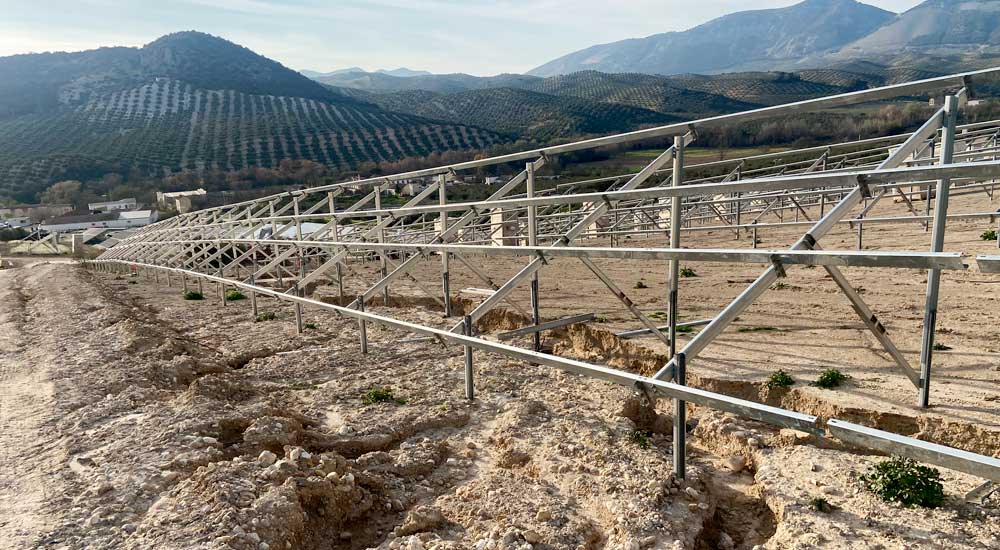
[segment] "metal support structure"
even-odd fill
[[[442,291],[444,302],[444,317],[452,317],[452,305],[450,287],[450,252],[444,251],[440,253],[442,261]],[[442,207],[447,204],[446,194],[446,176],[442,174],[438,176],[438,187],[439,203]],[[440,212],[440,233],[443,234],[447,232],[448,228],[448,212]]]
[[[941,270],[932,269],[928,272],[925,312],[921,345],[919,407],[929,408],[931,368],[937,317]],[[934,222],[931,246],[931,252],[939,252],[943,250],[948,208],[950,180],[942,179],[938,181],[934,215]],[[959,99],[955,96],[951,95],[945,97],[944,109],[946,118],[942,131],[942,143],[940,164],[946,165],[951,163],[954,152],[955,130]],[[931,198],[929,194],[926,202],[930,203]]]
[[[474,389],[473,350],[471,346],[466,345],[464,348],[464,364],[465,394],[467,399],[473,400],[475,392]],[[464,315],[464,331],[466,336],[471,338],[473,336],[474,324],[470,315]]]
[[[668,303],[669,349],[668,357],[674,358],[677,350],[677,334],[676,330],[678,319],[678,308],[679,304],[678,297],[679,290],[680,262],[676,259],[669,260],[668,267],[669,286]],[[681,200],[679,196],[671,197],[670,247],[674,249],[680,249]],[[681,187],[684,171],[684,158],[685,142],[682,137],[677,136],[674,140],[674,151],[672,187]]]
[[[539,297],[539,275],[537,270],[532,273],[530,284],[530,300],[533,324],[537,326],[541,324]],[[537,207],[532,205],[527,208],[527,222],[528,246],[537,246]],[[526,163],[525,168],[526,176],[526,198],[535,198],[535,177],[533,163]],[[541,335],[539,330],[532,334],[533,342],[533,348],[536,352],[541,350]]]
[[[947,124],[943,108],[914,133],[699,164],[699,179],[684,181],[684,149],[700,129],[939,90],[965,97],[968,78],[1000,70],[988,70],[777,106],[445,166],[351,182],[372,192],[338,212],[333,198],[346,190],[347,183],[298,190],[179,216],[147,227],[105,252],[95,265],[117,274],[126,269],[159,281],[158,270],[180,275],[186,288],[188,277],[218,285],[250,291],[254,310],[259,295],[293,304],[298,330],[302,330],[301,308],[307,306],[358,321],[362,352],[367,353],[367,321],[465,347],[467,397],[474,397],[472,351],[477,349],[622,384],[675,400],[675,471],[684,476],[685,401],[820,435],[826,430],[816,418],[684,386],[686,365],[791,265],[812,264],[825,268],[863,322],[910,380],[919,385],[930,380],[913,372],[876,317],[840,270],[843,266],[886,267],[927,270],[964,269],[961,254],[938,252],[869,252],[821,249],[818,241],[840,223],[859,223],[859,248],[863,248],[863,225],[923,222],[928,216],[870,217],[866,214],[888,195],[898,194],[912,214],[911,200],[928,181],[945,180],[953,185],[939,186],[935,233],[944,231],[944,220],[995,220],[995,212],[947,214],[947,196],[987,192],[1000,172],[990,140],[996,141],[1000,120],[964,125],[966,132],[949,140],[961,143],[963,152],[935,166],[922,154],[928,146],[947,148],[948,130],[937,137],[938,128]],[[657,375],[677,379],[675,384],[538,352],[541,331],[573,322],[573,317],[541,323],[539,273],[548,263],[577,257],[636,317],[644,328],[620,333],[652,335],[669,346],[672,358]],[[680,350],[677,345],[679,262],[712,261],[768,265],[768,270],[714,319],[695,323],[703,326]],[[404,276],[451,314],[449,261],[454,257],[490,287],[485,299],[449,331],[366,312],[371,299],[381,293],[388,300],[388,285]],[[537,188],[537,171],[550,155],[683,133],[684,137],[639,172]],[[595,261],[599,260],[670,261],[669,338],[650,320]],[[448,202],[443,184],[460,170],[533,161],[486,200]],[[510,333],[533,336],[534,350],[522,349],[474,335],[477,320],[503,302],[529,319],[528,326]],[[957,456],[948,449],[927,456],[921,443],[877,434],[866,434],[896,454],[925,457],[943,463],[954,460],[989,478],[997,468],[987,459]],[[744,249],[681,249],[680,232],[740,231],[746,228],[754,242]],[[350,306],[332,305],[304,296],[317,286],[330,282],[343,298],[345,269],[364,289]],[[431,177],[430,185],[401,207],[382,206],[382,191],[403,179]],[[495,274],[474,264],[477,258],[498,256],[526,258],[529,263],[501,286],[493,282]],[[811,227],[789,250],[760,250],[757,241],[763,227],[775,233],[800,225]],[[442,257],[442,293],[437,292],[413,268],[436,253]],[[664,236],[669,208],[670,248],[639,247],[634,237]],[[501,234],[504,246],[497,246],[490,215],[499,212],[514,231]],[[521,283],[531,283],[530,313],[512,297]],[[1000,273],[1000,257],[977,258],[980,273]],[[379,260],[379,279],[371,285],[369,271],[351,267]],[[610,238],[611,244],[586,242],[587,246],[569,246],[577,240]],[[834,424],[847,441],[856,432]],[[336,268],[336,282],[324,274]],[[422,202],[436,192],[439,200]],[[862,215],[849,220],[863,204]]]
[[[683,399],[675,398],[674,403],[673,434],[673,467],[675,476],[679,479],[684,479],[686,474],[686,404]],[[686,385],[686,355],[682,352],[675,356],[675,383],[681,386]]]

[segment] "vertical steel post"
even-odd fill
[[[444,317],[452,317],[452,306],[450,294],[450,265],[449,267],[450,254],[446,251],[440,252],[442,261],[442,289],[444,305]],[[441,174],[438,178],[438,193],[439,203],[442,207],[446,205],[446,174]],[[439,234],[444,234],[448,228],[448,213],[444,211],[439,213],[440,225]]]
[[[530,283],[530,300],[532,312],[532,319],[534,326],[540,324],[539,296],[539,276],[537,270],[532,275]],[[537,246],[537,208],[533,205],[528,207],[527,212],[527,220],[528,246]],[[528,162],[525,166],[526,176],[526,198],[532,198],[535,196],[535,187],[534,166],[532,162]],[[539,331],[535,331],[532,336],[533,338],[533,349],[540,352],[541,346],[541,337]]]
[[[921,346],[921,366],[919,402],[921,408],[927,408],[929,403],[931,367],[936,324],[941,273],[939,269],[931,269],[928,274],[924,324]],[[943,250],[948,208],[950,180],[943,179],[938,181],[934,217],[934,223],[931,246],[931,252],[939,252]],[[940,160],[941,165],[953,163],[955,129],[958,106],[958,97],[950,95],[945,97],[945,119],[942,129],[942,144]],[[928,205],[931,199],[928,193]]]
[[[471,346],[464,346],[464,355],[465,393],[468,400],[474,399],[473,354]],[[470,315],[464,315],[464,327],[465,335],[470,337],[473,336],[473,322]]]
[[[385,251],[381,251],[380,254],[381,261],[380,278],[383,279],[388,275],[388,266]],[[377,234],[377,240],[380,244],[385,242],[385,232],[381,225],[384,218],[380,215],[376,217],[376,222],[380,227]],[[382,186],[375,186],[374,205],[376,210],[381,210],[381,198]],[[383,287],[383,299],[385,307],[389,305],[389,286],[388,284]]]
[[[256,320],[259,314],[258,301],[258,297],[256,291],[251,291],[251,302],[253,319]],[[250,274],[249,282],[252,286],[256,286],[255,276],[257,271],[257,265],[256,252],[254,252],[253,263],[253,268]]]
[[[862,251],[863,245],[863,223],[858,222],[857,241],[857,249]]]
[[[360,341],[362,354],[368,354],[367,330],[365,318],[359,318]],[[364,300],[358,300],[358,310],[363,313],[365,310]]]
[[[677,339],[676,326],[678,318],[679,264],[679,259],[668,260],[669,278],[668,316],[669,334],[669,357],[673,358],[677,348]],[[671,200],[670,248],[676,249],[680,247],[681,213],[681,197],[675,195]],[[674,151],[672,181],[672,187],[678,187],[682,184],[685,141],[683,136],[674,136]]]
[[[301,302],[297,301],[295,303],[295,316],[297,333],[301,335],[304,331],[302,309]],[[298,280],[294,284],[294,292],[297,297],[302,297],[302,290],[299,286]]]
[[[218,285],[220,297],[221,302],[223,306],[227,306],[226,291],[226,286],[223,282],[219,282]],[[220,255],[218,260],[219,266],[217,274],[220,279],[224,279],[224,262],[221,255]],[[221,241],[218,246],[221,248]]]
[[[679,479],[685,479],[686,461],[686,402],[680,399],[674,399],[673,444],[673,464],[675,477]],[[680,385],[686,385],[686,356],[683,352],[676,355],[675,382]]]
[[[342,266],[339,261],[336,265],[336,273],[338,285],[339,295],[339,302],[341,305],[345,302],[344,295],[344,288],[342,272]]]

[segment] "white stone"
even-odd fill
[[[267,450],[265,450],[260,453],[257,460],[260,465],[264,467],[270,466],[276,462],[277,458],[276,454]]]

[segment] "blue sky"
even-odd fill
[[[171,31],[199,30],[227,38],[295,69],[332,70],[356,65],[368,70],[405,66],[439,73],[462,72],[479,75],[526,71],[556,57],[590,45],[675,30],[682,30],[733,11],[788,6],[799,0],[630,0],[621,3],[604,0],[343,0],[335,1],[295,0],[0,0],[0,56],[40,51],[75,51],[110,45],[139,46]],[[898,12],[917,5],[921,0],[866,0],[870,4]]]

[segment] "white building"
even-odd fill
[[[93,213],[104,212],[112,212],[133,210],[137,208],[137,202],[135,198],[127,198],[116,201],[101,202],[88,204],[89,211]]]
[[[154,210],[142,210],[140,211],[116,212],[107,212],[98,214],[80,215],[69,215],[61,216],[44,221],[40,226],[42,230],[60,233],[98,228],[115,229],[125,229],[146,226],[158,220],[158,213]]]
[[[205,189],[199,189],[191,191],[170,192],[170,193],[157,192],[157,205],[166,210],[174,210],[179,213],[185,213],[190,212],[193,208],[192,201],[192,197],[198,197],[207,195]]]

